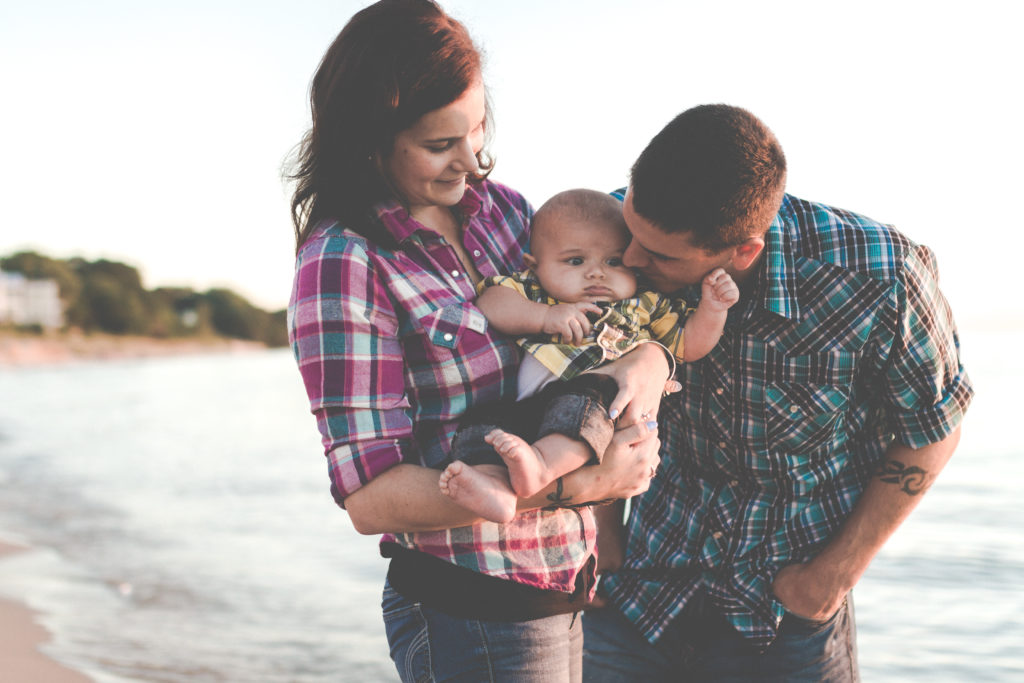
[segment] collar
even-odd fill
[[[765,235],[765,250],[764,263],[757,281],[757,291],[763,295],[762,304],[765,310],[791,320],[799,320],[801,312],[796,283],[794,238],[798,229],[792,219],[790,195],[786,194],[777,215]]]
[[[433,236],[437,234],[423,225],[410,216],[407,210],[397,199],[391,198],[377,203],[372,207],[371,211],[397,242],[401,243],[408,239],[418,232],[423,232]],[[489,211],[492,200],[486,189],[486,180],[476,183],[467,183],[465,193],[456,206],[467,222],[482,212]]]

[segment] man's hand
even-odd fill
[[[779,571],[773,583],[774,594],[786,609],[800,617],[813,620],[826,620],[839,609],[846,595],[857,583],[878,551],[921,500],[922,495],[951,456],[959,441],[961,430],[959,426],[942,440],[916,449],[897,443],[891,445],[875,476],[870,482],[844,524],[815,557],[806,563],[787,566]]]
[[[710,310],[718,312],[726,311],[739,300],[739,289],[732,277],[722,268],[717,268],[703,278],[701,294],[701,305],[707,305]]]
[[[820,570],[812,561],[807,563],[791,565],[782,568],[777,574],[773,583],[773,593],[786,610],[797,616],[810,621],[826,621],[841,607],[849,589],[835,581],[835,572]]]
[[[601,309],[595,304],[588,302],[576,302],[578,303],[560,304],[548,306],[542,322],[542,332],[546,334],[559,335],[561,343],[579,346],[590,332],[591,324],[586,315],[586,312],[601,313]]]

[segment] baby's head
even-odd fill
[[[622,215],[620,201],[605,193],[584,189],[574,189],[557,194],[542,205],[533,218],[531,232],[531,253],[524,257],[548,295],[563,303],[590,302],[608,302],[629,298],[635,294],[637,286],[635,274],[623,264],[622,258],[631,238]]]

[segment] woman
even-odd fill
[[[458,420],[468,407],[513,395],[518,355],[512,342],[492,333],[473,302],[477,280],[520,270],[532,208],[518,193],[485,179],[490,166],[483,151],[487,112],[480,57],[464,27],[428,0],[382,0],[355,15],[328,49],[312,82],[312,126],[300,148],[292,208],[298,245],[296,276],[288,315],[292,343],[325,446],[334,495],[361,534],[382,534],[381,553],[392,558],[382,604],[392,657],[403,680],[452,680],[579,681],[582,635],[576,614],[593,589],[595,529],[591,508],[553,506],[634,495],[645,490],[658,462],[656,437],[641,422],[619,431],[602,464],[565,478],[519,506],[522,511],[509,525],[483,522],[439,492],[438,482]],[[641,412],[637,406],[656,406],[661,387],[648,386],[640,377],[667,375],[667,363],[654,348],[633,354],[612,372],[623,388],[616,402],[630,422]]]

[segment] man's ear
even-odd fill
[[[535,257],[530,253],[526,253],[523,258],[526,266],[531,269],[535,269],[537,265],[537,261]]]
[[[754,236],[749,238],[735,248],[732,255],[732,265],[736,272],[744,272],[757,262],[758,258],[762,253],[765,246],[765,242],[763,236]]]

